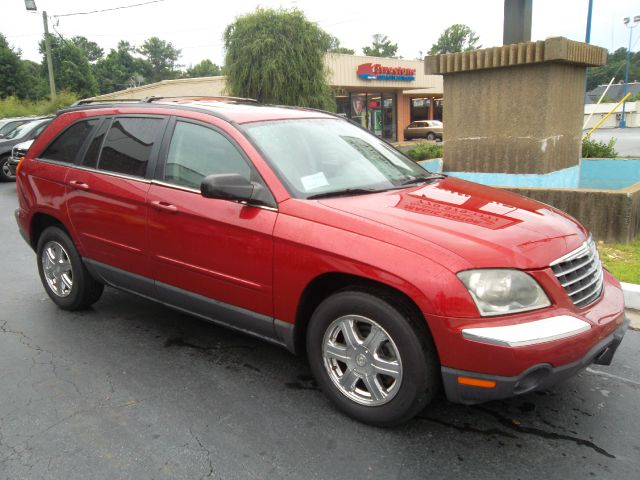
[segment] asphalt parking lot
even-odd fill
[[[406,426],[389,430],[364,426],[338,413],[315,386],[305,361],[276,347],[206,323],[145,300],[109,288],[93,309],[77,313],[61,311],[48,299],[38,279],[34,255],[18,234],[12,214],[17,204],[14,184],[0,184],[0,237],[2,248],[0,328],[0,479],[290,479],[409,479],[418,478],[531,479],[638,478],[640,467],[640,332],[629,330],[611,367],[594,366],[554,389],[473,407],[458,406],[440,399]]]

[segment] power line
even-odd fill
[[[166,1],[164,0],[150,0],[145,2],[123,6],[91,11],[83,12],[68,13],[68,14],[53,15],[53,17],[64,17],[80,15],[86,15],[105,12],[131,8]]]

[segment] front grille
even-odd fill
[[[17,160],[18,159],[22,158],[26,154],[26,150],[17,148],[14,148],[12,152],[12,157]]]
[[[551,267],[558,280],[576,306],[580,308],[586,307],[598,299],[602,291],[603,283],[603,271],[596,246],[593,240],[590,237],[582,246],[557,260],[551,263]]]

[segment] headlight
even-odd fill
[[[478,270],[470,270],[458,273],[458,276],[470,293],[479,311],[482,316],[491,316],[528,311],[546,307],[550,305],[549,299],[535,280],[529,275],[519,270],[505,269],[482,269]]]

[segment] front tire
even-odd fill
[[[0,158],[0,181],[5,182],[15,181],[16,177],[12,173],[9,167],[8,163],[9,157],[5,155],[5,157]]]
[[[320,304],[313,314],[307,333],[307,350],[311,369],[319,385],[332,402],[341,410],[359,421],[376,426],[394,426],[405,422],[414,416],[430,402],[438,390],[440,383],[439,363],[433,342],[425,326],[420,324],[424,319],[419,317],[405,301],[387,293],[364,289],[342,291],[329,297]]]
[[[427,140],[432,141],[434,141],[436,139],[436,135],[432,132],[429,132],[427,135]]]
[[[96,281],[88,271],[68,234],[60,228],[55,226],[44,229],[38,241],[37,252],[38,268],[41,280],[46,292],[56,305],[65,310],[77,310],[86,308],[98,301],[103,292],[104,285]]]

